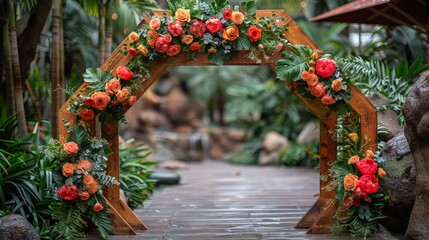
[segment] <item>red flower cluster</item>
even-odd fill
[[[336,62],[329,58],[323,58],[316,61],[316,73],[320,76],[324,78],[330,78],[336,70]]]

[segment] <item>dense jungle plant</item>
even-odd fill
[[[144,160],[152,153],[151,149],[143,144],[135,144],[133,138],[120,145],[120,150],[119,154],[120,158],[120,172],[121,176],[120,181],[120,187],[124,192],[127,199],[128,206],[133,209],[139,207],[143,207],[145,200],[149,199],[154,189],[155,180],[149,179],[149,178],[152,173],[149,169],[157,163]]]

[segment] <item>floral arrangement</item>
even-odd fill
[[[56,140],[51,139],[47,147],[44,151],[45,156],[51,161],[56,161],[58,167],[54,178],[55,182],[59,189],[55,192],[59,199],[50,206],[53,219],[58,221],[54,229],[59,238],[72,239],[83,236],[83,232],[87,226],[85,219],[90,220],[97,226],[102,237],[106,239],[108,235],[112,230],[112,221],[108,214],[107,205],[101,192],[101,189],[112,186],[112,184],[119,184],[117,180],[110,176],[106,175],[107,157],[111,152],[107,145],[107,141],[97,139],[88,135],[87,131],[82,125],[78,125],[70,130],[70,137],[66,143],[61,144]]]
[[[304,98],[313,99],[319,98],[323,104],[332,110],[342,114],[350,111],[351,109],[348,101],[351,97],[351,92],[346,88],[350,83],[349,78],[341,72],[336,62],[327,54],[321,55],[316,51],[314,51],[307,46],[299,45],[287,45],[289,51],[285,51],[281,54],[284,58],[277,61],[277,75],[279,79],[288,81],[291,88]]]
[[[340,205],[337,209],[336,218],[336,223],[333,227],[334,232],[343,232],[346,228],[353,234],[360,236],[366,237],[375,233],[380,229],[377,220],[384,218],[381,211],[388,197],[384,195],[379,185],[379,178],[385,177],[386,173],[383,168],[379,167],[378,158],[371,150],[362,151],[362,142],[358,135],[359,129],[359,119],[346,119],[351,122],[347,125],[343,125],[338,154],[338,158],[331,170],[332,186],[335,186],[336,198]]]

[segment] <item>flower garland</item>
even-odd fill
[[[343,128],[339,141],[338,156],[339,156],[332,169],[330,175],[332,179],[331,185],[335,186],[336,198],[340,205],[337,209],[336,218],[336,222],[333,227],[334,233],[342,233],[346,228],[353,234],[364,237],[375,234],[379,229],[378,219],[384,218],[382,214],[382,209],[388,196],[385,196],[379,185],[379,178],[385,177],[386,173],[383,168],[379,167],[378,158],[371,150],[362,151],[362,145],[358,135],[359,129],[359,119],[346,119],[351,122]]]
[[[86,226],[86,222],[81,221],[89,216],[98,228],[103,238],[106,238],[111,230],[112,219],[108,217],[107,205],[100,190],[120,183],[113,177],[106,175],[107,157],[111,152],[105,140],[100,140],[94,137],[89,136],[86,129],[82,125],[78,125],[72,129],[69,129],[70,136],[67,142],[61,145],[57,140],[51,139],[48,145],[44,150],[45,156],[51,161],[57,162],[57,170],[54,179],[56,184],[59,188],[56,193],[60,200],[51,205],[52,215],[54,219],[58,221],[54,230],[59,236],[68,239],[72,239],[81,235]],[[73,219],[70,219],[70,215],[74,215]],[[76,221],[74,224],[69,221]],[[66,234],[70,232],[72,236]]]

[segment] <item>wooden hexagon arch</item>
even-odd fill
[[[320,176],[326,176],[337,157],[337,143],[331,134],[337,130],[337,114],[326,107],[318,100],[310,100],[297,96],[320,121]],[[297,223],[296,228],[309,228],[308,233],[326,233],[330,232],[336,210],[335,192],[332,187],[328,192],[325,187],[330,182],[320,180],[320,194],[318,199],[302,219]],[[119,197],[119,187],[115,185],[114,187],[103,191],[106,201],[109,205],[109,209],[113,216],[113,224],[114,234],[136,234],[135,230],[147,230],[146,226]],[[354,86],[349,86],[353,96],[350,101],[354,114],[360,117],[361,131],[361,139],[369,139],[364,146],[365,150],[369,149],[376,150],[377,146],[377,111],[365,96]],[[150,69],[152,76],[141,84],[143,90],[136,94],[139,99],[170,65],[186,66],[207,65],[213,65],[208,60],[206,55],[202,53],[197,54],[192,60],[187,53],[182,52],[177,56],[169,58],[168,61],[159,60],[150,63]],[[276,15],[285,20],[279,24],[289,24],[285,37],[291,44],[306,45],[315,50],[321,50],[302,30],[290,16],[283,10],[260,10],[255,13],[258,20],[260,17]],[[118,126],[117,122],[108,124],[101,124],[101,137],[107,140],[109,145],[113,152],[108,159],[107,174],[119,179],[119,157]],[[233,59],[225,61],[225,65],[267,65],[275,72],[276,68],[276,62],[281,58],[280,53],[273,53],[269,60],[264,60],[259,64],[244,57],[249,51],[240,51]],[[130,55],[126,56],[119,52],[122,45],[130,42],[127,37],[100,67],[102,71],[114,71],[118,66],[126,65],[131,59]],[[67,110],[69,104],[69,100],[59,109],[59,141],[64,143],[69,135],[62,120],[65,119],[72,124],[76,124],[74,115]],[[95,134],[95,119],[90,125],[91,134]],[[76,96],[86,85],[85,82],[72,96]],[[158,16],[162,15],[163,11],[155,12]],[[286,80],[285,85],[290,86]]]

